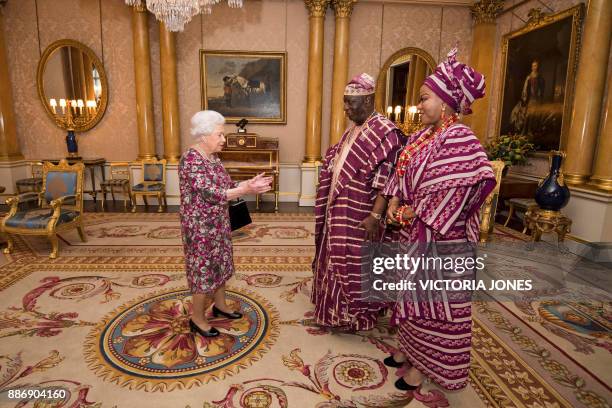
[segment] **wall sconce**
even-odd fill
[[[59,107],[62,109],[60,114],[57,109],[58,101],[56,98],[50,98],[49,102],[53,115],[53,117],[57,125],[67,130],[66,141],[69,158],[78,158],[78,147],[75,132],[75,127],[80,124],[85,123],[97,114],[97,104],[95,100],[69,99],[59,98]]]
[[[422,126],[421,124],[420,113],[418,110],[417,106],[409,106],[406,111],[405,119],[401,127],[406,134],[411,134],[419,130]]]

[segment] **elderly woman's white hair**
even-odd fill
[[[209,110],[201,111],[194,114],[191,119],[191,124],[190,133],[193,138],[197,138],[201,136],[207,136],[213,133],[217,126],[225,124],[225,120],[224,116],[219,113],[215,111]]]

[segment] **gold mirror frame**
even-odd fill
[[[75,124],[73,130],[77,132],[81,132],[89,130],[98,124],[104,115],[107,107],[108,99],[108,83],[106,74],[102,62],[90,48],[83,44],[77,41],[68,39],[63,39],[54,42],[48,46],[42,55],[37,68],[37,89],[41,101],[49,118],[59,127],[65,130],[70,130],[64,125],[58,121],[49,104],[45,95],[43,82],[45,70],[48,61],[54,52],[64,47],[74,47],[80,50],[88,56],[94,64],[99,74],[102,91],[96,115],[87,122],[83,124]]]
[[[422,49],[414,47],[407,47],[397,51],[388,58],[379,73],[376,84],[375,103],[375,107],[378,112],[384,114],[384,100],[386,96],[386,92],[387,72],[393,63],[399,58],[405,55],[416,55],[424,59],[432,71],[435,69],[436,65],[435,61],[431,55]]]

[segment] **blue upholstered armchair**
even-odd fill
[[[167,208],[166,189],[166,160],[148,159],[142,159],[142,169],[143,181],[133,186],[131,190],[132,192],[132,201],[133,203],[132,212],[136,212],[136,198],[142,195],[144,203],[148,206],[147,197],[150,196],[156,197],[158,201],[158,212],[162,212],[162,208],[163,206]]]
[[[83,204],[83,183],[84,167],[83,163],[68,164],[64,159],[57,165],[47,162],[43,163],[43,183],[41,193],[30,192],[10,197],[6,202],[11,208],[2,221],[2,228],[7,236],[8,247],[4,249],[4,253],[11,253],[14,245],[12,235],[38,235],[47,236],[52,246],[52,250],[49,257],[53,259],[58,256],[58,242],[57,233],[68,229],[77,228],[81,241],[86,241],[82,224]],[[38,202],[38,207],[33,209],[19,209],[19,202],[35,200]]]

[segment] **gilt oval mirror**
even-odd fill
[[[57,126],[65,130],[84,131],[91,129],[100,121],[105,112],[108,99],[108,87],[106,75],[101,61],[90,48],[79,42],[72,40],[64,39],[52,43],[44,52],[39,63],[37,73],[37,86],[39,95],[47,113]]]
[[[396,52],[387,59],[380,72],[377,80],[375,102],[377,111],[386,114],[397,122],[402,122],[408,119],[405,112],[415,111],[419,98],[419,89],[425,78],[435,69],[435,60],[426,51],[413,47],[407,47]]]

